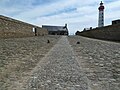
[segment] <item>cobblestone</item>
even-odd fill
[[[0,87],[1,85],[0,90],[119,90],[120,88],[120,43],[105,41],[94,39],[87,38],[79,36],[64,36],[60,39],[59,40],[59,36],[44,36],[42,37],[21,38],[7,39],[0,39]],[[50,40],[50,43],[47,43],[47,40]],[[76,42],[80,42],[79,44]]]
[[[4,39],[0,39],[0,90],[21,90],[22,83],[24,85],[27,80],[27,78],[29,78],[31,72],[34,67],[36,67],[37,63],[41,61],[41,60],[45,55],[56,43],[59,39],[60,36],[41,36],[39,37],[18,38],[14,38]],[[47,42],[48,39],[52,42],[48,44]]]
[[[34,72],[33,76],[32,77],[28,82],[29,84],[27,86],[27,90],[59,90],[88,90],[88,84],[87,79],[84,74],[81,70],[79,65],[74,55],[74,53],[66,37],[64,35],[60,40],[51,50],[46,56],[44,59],[44,61],[38,71]]]
[[[79,36],[70,36],[69,39],[70,43],[73,48],[75,52],[75,54],[78,59],[78,61],[87,77],[90,81],[90,84],[91,90],[120,90],[120,70],[119,72],[120,66],[120,43],[105,41],[94,39],[87,38]],[[80,44],[77,44],[75,43],[79,41],[80,41]]]

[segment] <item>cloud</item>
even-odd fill
[[[55,25],[63,25],[66,23],[68,23],[70,33],[74,33],[78,30],[83,30],[83,28],[88,27],[97,27],[98,15],[98,7],[101,0],[91,0],[87,1],[79,0],[0,0],[0,14],[6,15],[20,20],[25,21],[29,23],[35,24],[40,26],[44,24]],[[111,24],[111,21],[119,18],[119,16],[120,10],[119,12],[120,4],[120,0],[104,0],[105,10],[105,25]]]

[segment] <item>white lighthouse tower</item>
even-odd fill
[[[99,11],[99,18],[98,23],[98,27],[103,27],[104,25],[104,7],[102,2],[102,0],[98,9]]]

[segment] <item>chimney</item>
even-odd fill
[[[65,24],[65,28],[67,28],[67,24]]]

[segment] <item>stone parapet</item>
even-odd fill
[[[120,41],[120,24],[115,24],[117,25],[111,25],[99,28],[95,28],[91,30],[81,31],[83,32],[78,32],[75,34],[87,37],[100,39],[107,40]]]
[[[36,33],[37,37],[39,35],[47,35],[48,33],[48,31],[47,30],[37,26],[30,24],[17,20],[7,17],[0,15],[0,38],[16,37],[24,37],[35,36]],[[37,31],[35,32],[34,30],[33,32],[33,28]]]

